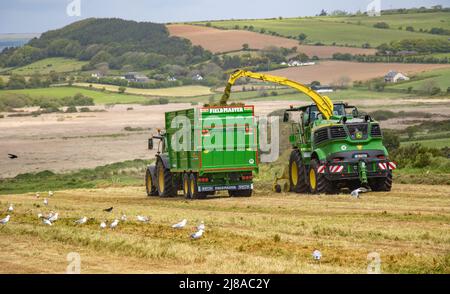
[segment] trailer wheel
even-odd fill
[[[336,192],[333,182],[328,180],[323,174],[319,173],[318,172],[319,163],[317,159],[316,159],[311,160],[311,161],[309,173],[309,182],[310,192],[314,194],[332,194]]]
[[[190,180],[189,175],[188,173],[184,173],[183,176],[183,192],[186,199],[191,199],[192,197],[190,191]]]
[[[152,172],[150,169],[152,168],[154,173],[154,167],[149,167],[146,171],[145,181],[146,187],[147,196],[158,196],[158,191],[156,186],[154,185],[152,176]]]
[[[253,192],[253,190],[249,189],[251,190],[244,190],[232,191],[228,191],[230,197],[251,197]]]
[[[193,173],[191,173],[189,177],[189,192],[191,196],[192,199],[204,199],[207,197],[207,193],[201,192],[198,191],[198,188],[197,175]]]
[[[372,190],[372,191],[379,192],[390,192],[392,188],[393,182],[393,176],[392,171],[389,170],[387,176],[382,178],[377,178],[370,180],[369,179],[369,184]]]
[[[297,150],[293,150],[290,157],[289,168],[289,173],[290,191],[297,193],[305,193],[308,191],[308,187],[306,179],[306,170],[302,162],[300,152]]]
[[[160,197],[171,197],[176,196],[177,192],[174,186],[173,181],[173,176],[169,169],[165,168],[163,163],[161,159],[158,159],[157,162],[156,166],[157,178],[157,185],[158,193]]]

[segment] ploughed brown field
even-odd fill
[[[299,41],[291,39],[252,32],[239,30],[221,30],[213,28],[200,26],[176,24],[167,26],[171,35],[189,39],[195,45],[199,45],[208,50],[214,53],[220,53],[241,50],[243,44],[248,44],[251,49],[261,49],[272,46],[288,48],[298,47],[298,51],[306,54],[311,57],[315,55],[321,58],[330,58],[335,53],[340,53],[363,54],[369,55],[373,54],[377,51],[373,49],[352,48],[348,47],[330,46],[321,46],[299,45]]]
[[[363,81],[384,76],[386,74],[391,70],[393,70],[408,74],[418,74],[418,73],[435,69],[446,68],[450,67],[449,65],[443,64],[414,64],[392,63],[363,63],[340,61],[323,61],[313,66],[297,67],[293,67],[272,71],[271,70],[270,74],[286,77],[303,83],[309,83],[313,81],[319,81],[323,84],[329,84],[337,81],[343,77],[347,77],[354,81]]]

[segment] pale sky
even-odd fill
[[[82,19],[92,17],[115,17],[132,20],[158,22],[157,23],[203,20],[253,18],[311,16],[319,13],[322,8],[330,12],[338,9],[353,12],[358,10],[365,11],[371,0],[320,0],[316,1],[290,0],[198,0],[0,0],[0,33],[40,33],[52,29],[56,29]],[[381,9],[418,7],[423,6],[428,7],[439,4],[445,7],[450,7],[450,0],[381,0]],[[74,1],[80,1],[81,16],[69,16],[66,12],[67,5]]]

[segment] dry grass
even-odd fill
[[[73,251],[81,254],[83,273],[280,273],[365,273],[367,266],[367,254],[375,251],[381,254],[383,272],[406,273],[450,273],[450,187],[397,185],[392,193],[368,194],[358,201],[347,196],[299,196],[290,194],[278,195],[260,191],[255,197],[248,199],[218,198],[201,201],[186,201],[180,198],[174,199],[145,198],[143,188],[122,188],[98,190],[57,191],[48,208],[36,207],[40,202],[31,195],[18,195],[1,197],[0,207],[6,207],[9,202],[15,203],[16,209],[9,224],[0,229],[0,272],[31,273],[63,273],[67,265],[66,255]],[[100,231],[98,225],[99,221],[120,216],[122,212],[129,216],[129,222],[121,223],[116,231]],[[37,212],[46,212],[51,209],[60,212],[62,218],[52,227],[45,227],[36,218]],[[202,219],[206,222],[207,230],[205,237],[198,241],[191,241],[188,236]],[[188,218],[190,222],[187,229],[179,231],[172,230],[169,225],[183,218]],[[73,225],[73,220],[84,215],[96,218],[85,226],[78,228]],[[131,217],[139,214],[152,216],[151,224],[138,224]],[[321,250],[324,257],[320,263],[314,263],[310,255],[316,247]],[[111,214],[101,212],[105,207],[114,206],[116,210]]]

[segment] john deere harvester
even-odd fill
[[[360,114],[357,108],[343,103],[332,103],[329,98],[318,93],[306,86],[286,78],[238,70],[232,74],[221,102],[226,104],[230,94],[232,86],[238,78],[245,77],[275,83],[291,87],[305,94],[315,102],[311,105],[297,108],[293,107],[285,111],[284,121],[291,123],[291,132],[289,138],[292,148],[287,175],[291,192],[300,193],[336,193],[342,188],[352,188],[367,187],[374,191],[390,191],[392,186],[392,172],[396,167],[395,163],[390,161],[387,150],[383,144],[383,137],[380,124],[367,115]],[[276,183],[273,188],[280,193],[281,187]]]

